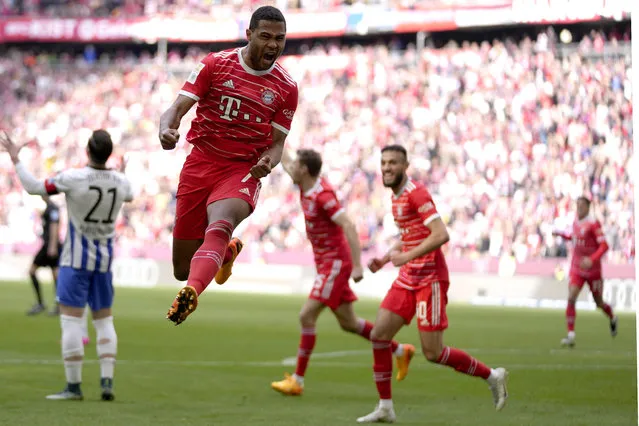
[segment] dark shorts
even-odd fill
[[[41,248],[33,260],[33,264],[39,267],[48,267],[53,268],[58,267],[60,254],[61,254],[62,248],[60,244],[58,244],[58,253],[55,257],[51,257],[47,254],[48,250],[48,245],[44,244]]]

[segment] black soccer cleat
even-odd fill
[[[610,321],[610,332],[612,337],[615,337],[617,334],[618,317],[616,316],[614,316]]]

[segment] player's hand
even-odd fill
[[[390,260],[393,265],[397,267],[399,267],[409,262],[411,260],[410,259],[407,255],[407,253],[398,251],[393,251],[390,255]]]
[[[384,267],[385,263],[382,259],[378,258],[374,258],[369,261],[368,266],[369,270],[373,273],[375,273]]]
[[[175,148],[180,136],[178,130],[174,129],[166,129],[161,131],[159,137],[163,150],[171,150]]]
[[[51,258],[53,258],[57,256],[58,255],[57,248],[58,247],[49,246],[47,250],[47,256]]]
[[[585,257],[581,259],[580,263],[580,267],[584,269],[590,269],[592,266],[593,262],[591,258],[589,257]]]
[[[355,283],[360,282],[363,278],[363,269],[361,265],[357,265],[359,266],[354,266],[351,275],[351,277]]]
[[[122,174],[123,173],[125,172],[128,161],[126,154],[125,154],[120,157],[120,165],[119,170]]]
[[[250,169],[250,173],[254,178],[259,179],[264,177],[270,174],[272,168],[271,165],[271,158],[269,155],[265,155],[260,158],[258,162]]]
[[[13,163],[16,164],[19,162],[19,153],[22,148],[25,144],[21,145],[18,145],[14,143],[6,132],[2,131],[0,134],[0,143],[5,151],[9,154]]]

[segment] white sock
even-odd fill
[[[82,318],[83,323],[82,324],[82,333],[83,331],[82,337],[87,339],[89,338],[88,325],[88,314],[89,308],[85,307]]]
[[[82,360],[68,361],[65,359],[78,356],[83,357],[84,353],[84,348],[82,342],[82,318],[65,315],[60,315],[60,320],[62,332],[62,356],[64,360],[66,379],[68,383],[81,383],[82,379]]]
[[[575,332],[573,331],[569,331],[567,336],[568,336],[569,339],[574,339],[575,337]]]
[[[400,357],[403,356],[404,352],[404,349],[403,344],[399,344],[397,348],[394,353],[394,354],[396,357]]]
[[[117,351],[117,334],[116,334],[113,322],[113,317],[111,316],[98,320],[94,320],[93,323],[96,330],[96,345],[97,353],[100,359],[101,378],[113,378],[114,374],[114,370]]]
[[[298,376],[297,374],[293,374],[292,378],[293,377],[296,380],[299,385],[304,386],[304,377],[302,376]]]
[[[393,408],[393,403],[392,399],[380,399],[379,403],[379,407],[388,409]]]
[[[78,384],[82,382],[82,367],[83,361],[64,361],[65,373],[67,383]]]

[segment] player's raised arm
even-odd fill
[[[19,153],[24,145],[16,145],[11,139],[6,132],[3,131],[0,135],[0,142],[5,151],[8,152],[15,167],[18,176],[23,187],[29,194],[36,195],[42,195],[52,194],[58,192],[48,192],[44,181],[41,181],[35,178],[19,160]]]
[[[174,149],[179,139],[179,134],[178,130],[181,120],[196,102],[196,100],[183,94],[179,94],[177,98],[171,106],[161,115],[160,122],[159,138],[163,149],[168,150]]]
[[[197,102],[208,94],[211,86],[211,76],[216,64],[214,55],[210,54],[202,60],[191,73],[183,85],[175,101],[162,115],[160,119],[159,138],[162,145],[163,149],[168,150],[174,149],[179,139],[178,129],[182,118],[192,107]]]
[[[572,240],[572,236],[570,233],[556,230],[552,232],[553,237],[554,236],[558,236],[562,238],[564,240],[568,241]]]

